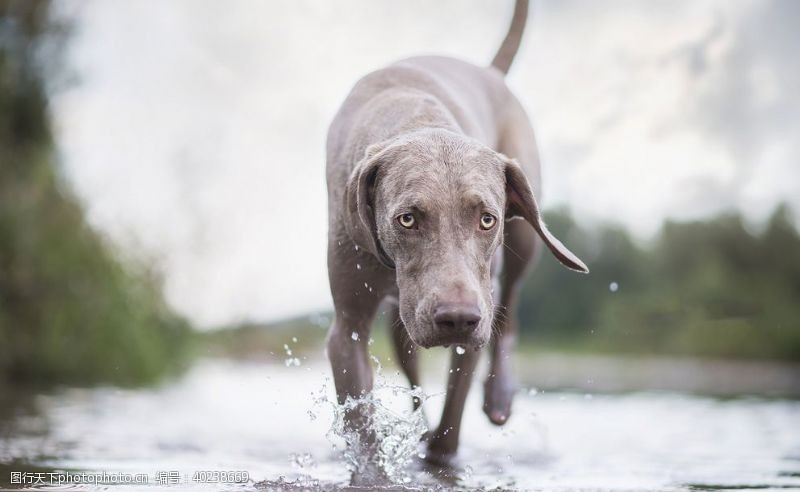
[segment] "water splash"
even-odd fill
[[[389,383],[382,374],[382,367],[379,360],[372,356],[376,369],[372,392],[357,398],[350,397],[341,405],[334,399],[329,398],[325,384],[314,399],[314,407],[326,406],[332,411],[333,419],[327,438],[337,448],[336,442],[344,440],[345,446],[340,450],[347,466],[355,481],[364,484],[406,484],[410,482],[409,467],[416,460],[422,436],[429,430],[421,406],[412,411],[410,404],[401,411],[388,404],[390,399],[407,396],[409,404],[414,397],[423,402],[435,395],[428,395],[420,388],[411,389]]]

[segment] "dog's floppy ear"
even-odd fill
[[[380,144],[373,144],[366,149],[364,158],[356,164],[348,180],[346,188],[346,202],[347,212],[345,220],[346,228],[356,245],[370,252],[384,265],[389,268],[396,267],[393,261],[384,251],[378,238],[375,216],[374,193],[381,165],[385,162],[384,146]]]
[[[580,259],[560,242],[548,229],[542,218],[530,185],[522,170],[517,162],[502,155],[500,156],[505,165],[506,189],[507,200],[506,211],[506,219],[521,217],[531,224],[553,254],[562,264],[571,269],[583,273],[588,273],[589,269]]]

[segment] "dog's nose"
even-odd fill
[[[444,330],[462,332],[470,331],[475,329],[481,319],[481,314],[478,306],[467,304],[460,304],[446,303],[438,305],[434,310],[433,320],[437,328]]]

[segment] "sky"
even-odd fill
[[[331,307],[325,259],[327,221],[324,142],[328,123],[358,77],[398,59],[419,54],[444,54],[484,65],[491,59],[507,29],[513,5],[511,0],[413,0],[281,1],[142,0],[58,1],[58,16],[73,25],[65,50],[65,70],[71,82],[53,95],[54,127],[66,181],[85,204],[90,222],[124,254],[152,261],[163,274],[167,302],[202,328],[244,321],[269,321]],[[800,212],[800,27],[800,2],[789,0],[615,1],[533,0],[526,35],[507,81],[527,109],[537,134],[543,169],[543,207],[569,207],[583,225],[611,220],[629,227],[639,239],[651,238],[665,218],[681,220],[699,218],[730,209],[740,209],[754,225],[768,216],[777,203],[788,201]]]

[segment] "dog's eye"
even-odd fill
[[[398,222],[405,228],[410,229],[414,227],[416,223],[416,220],[413,214],[409,213],[406,213],[401,215],[397,218]]]
[[[488,230],[494,227],[496,223],[497,219],[492,215],[488,213],[485,213],[481,216],[480,225],[483,230]]]

